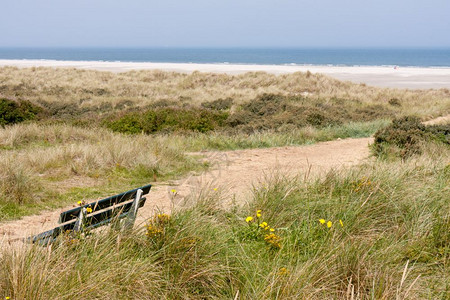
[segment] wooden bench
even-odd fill
[[[146,198],[141,196],[148,194],[152,185],[147,185],[126,192],[93,202],[62,212],[58,222],[61,225],[50,230],[28,238],[30,242],[45,245],[54,241],[61,233],[68,232],[81,232],[85,230],[93,229],[110,223],[113,221],[125,218],[123,226],[127,229],[133,228],[138,209],[145,204]]]

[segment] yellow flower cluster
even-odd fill
[[[326,223],[327,228],[331,228],[333,224],[333,222],[329,220],[330,221],[326,221],[325,219],[319,219],[319,223],[322,225],[325,225]],[[343,227],[344,227],[343,221],[340,219],[339,218],[339,222],[342,228]]]
[[[272,247],[278,249],[282,248],[281,247],[281,237],[275,234],[275,233],[271,233],[266,235],[265,234],[264,241]]]
[[[270,227],[267,223],[268,222],[263,222],[259,224],[259,227],[265,230],[270,230],[268,231],[274,232],[275,230],[275,229]]]
[[[245,221],[249,224],[250,228],[254,228],[254,232],[259,236],[261,235],[261,230],[263,231],[264,241],[272,247],[277,249],[281,248],[281,237],[275,234],[275,229],[271,227],[270,227],[268,223],[264,221],[261,222],[262,212],[263,211],[258,209],[256,212],[256,221],[258,221],[254,223],[255,218],[251,216],[246,217]]]
[[[163,229],[159,227],[155,226],[151,224],[150,223],[147,227],[146,235],[151,238],[157,238],[163,235]]]
[[[276,230],[272,228],[267,224],[269,223],[266,222],[259,222],[261,217],[262,217],[262,210],[257,210],[256,213],[256,217],[258,222],[258,226],[263,229],[266,230],[268,230],[272,232]],[[254,218],[251,216],[249,216],[244,220],[248,223],[250,223],[254,221]]]
[[[283,276],[289,274],[289,270],[288,272],[287,268],[283,267],[281,267],[278,272],[278,275]]]
[[[353,183],[355,193],[356,192],[358,192],[362,190],[367,188],[371,188],[373,187],[373,183],[369,178],[364,176],[359,180]]]
[[[165,227],[170,221],[170,215],[162,213],[163,214],[156,214],[151,220],[150,224],[147,225],[147,229],[146,234],[149,238],[153,239],[162,237],[164,235]]]
[[[92,210],[91,206],[90,206],[86,208],[87,213],[92,213],[93,210]]]
[[[164,214],[165,213],[161,214],[157,214],[155,220],[157,220],[157,222],[161,224],[165,224],[169,222],[170,220],[170,216],[168,214]]]

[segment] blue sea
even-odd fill
[[[378,66],[445,67],[450,67],[450,48],[440,49],[335,49],[328,48],[316,49],[274,48],[270,49],[230,48],[224,49],[212,48],[93,48],[0,48],[0,59],[31,59],[54,60],[132,62],[195,63],[282,65],[323,65],[346,66]]]

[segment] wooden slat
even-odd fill
[[[92,202],[87,204],[61,213],[59,223],[64,223],[77,218],[80,212],[83,207],[91,207],[93,212],[98,211],[129,200],[135,197],[138,189],[143,190],[143,195],[148,194],[151,188],[151,185],[147,185],[142,187],[138,188],[116,195],[98,201]]]

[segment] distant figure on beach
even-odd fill
[[[400,67],[396,65],[395,67],[394,65],[394,69],[396,69],[396,70]]]

